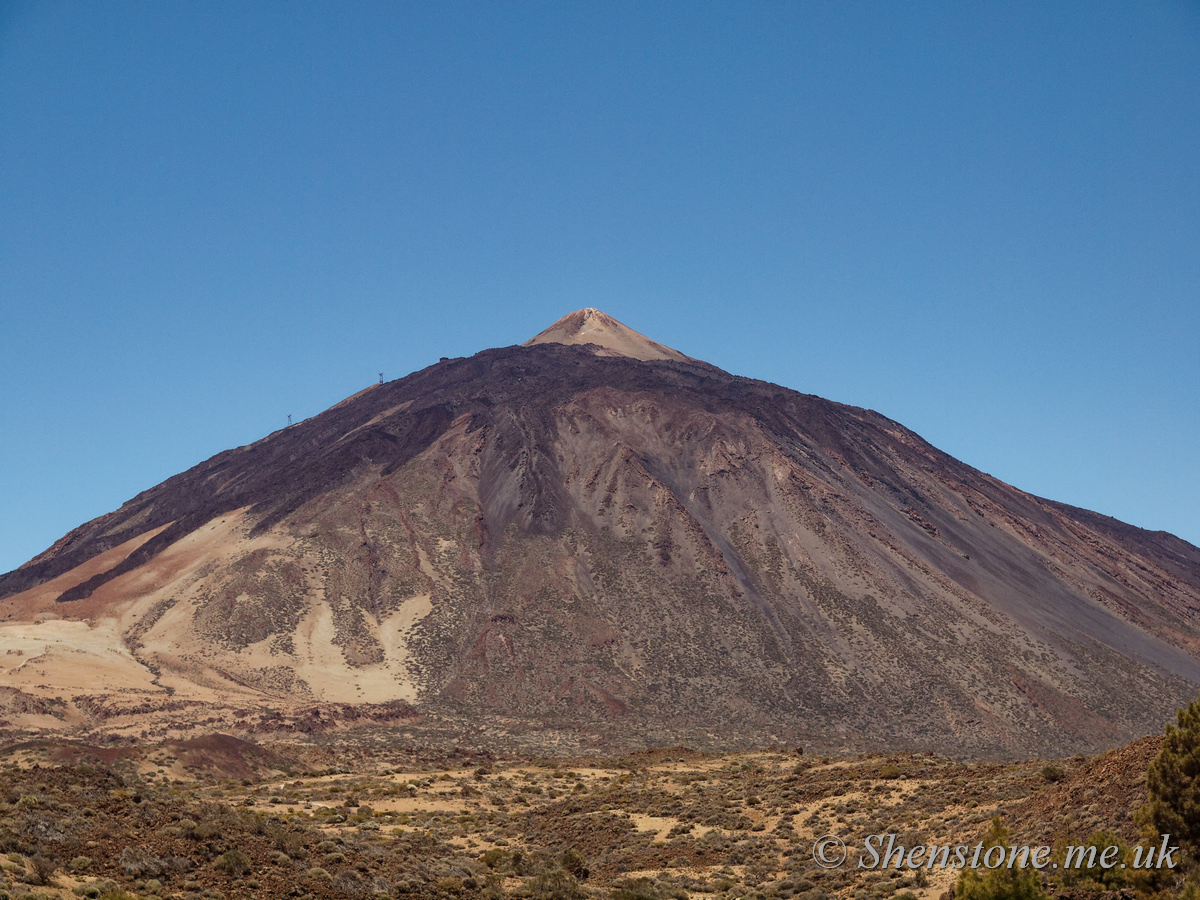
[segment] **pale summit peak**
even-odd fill
[[[650,339],[596,308],[583,308],[561,318],[546,329],[521,345],[526,347],[546,343],[556,343],[576,345],[592,345],[596,347],[596,354],[602,356],[621,356],[644,360],[667,360],[687,362],[696,362],[692,358]]]

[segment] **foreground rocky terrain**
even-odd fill
[[[854,865],[868,835],[892,834],[900,844],[976,844],[997,815],[1008,825],[1012,843],[1080,846],[1099,832],[1104,845],[1136,844],[1141,837],[1133,816],[1146,797],[1145,772],[1161,741],[1151,737],[1098,757],[1002,764],[959,762],[929,754],[878,754],[834,759],[778,750],[721,755],[671,748],[618,757],[593,755],[550,758],[428,750],[376,743],[365,733],[330,744],[253,744],[220,735],[155,745],[34,741],[0,751],[0,868],[0,890],[12,897],[201,898],[499,897],[738,900],[939,898],[951,887],[957,874],[951,869],[861,870]],[[1098,890],[1161,890],[1123,871],[1045,871],[1045,885],[1060,896],[1099,897]],[[814,864],[813,838],[832,832],[852,848],[848,863],[827,870]]]
[[[50,733],[166,740],[220,730],[268,738],[374,723],[441,734],[465,747],[622,752],[674,743],[705,749],[800,744],[825,751],[907,749],[973,756],[1060,755],[1112,747],[1152,731],[1200,691],[1200,548],[1025,493],[948,456],[884,415],[729,374],[652,341],[593,309],[563,318],[524,346],[489,350],[370,387],[314,418],[208,460],[77,529],[0,582],[0,728],[12,739]]]

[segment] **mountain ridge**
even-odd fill
[[[79,528],[0,581],[0,613],[65,631],[69,619],[111,629],[129,681],[121,689],[152,708],[169,696],[195,696],[211,714],[251,702],[412,703],[419,714],[491,721],[498,730],[546,725],[647,734],[739,733],[800,740],[948,749],[974,754],[1093,750],[1154,730],[1200,688],[1200,550],[1181,540],[1029,495],[950,457],[887,416],[723,372],[700,361],[599,355],[592,343],[547,342],[481,351],[360,392],[310,419],[204,461]],[[122,727],[176,728],[179,719],[158,708]]]

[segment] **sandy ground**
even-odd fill
[[[359,703],[417,699],[418,685],[408,668],[410,633],[432,609],[429,594],[413,596],[383,621],[369,623],[384,650],[384,661],[367,666],[349,666],[335,639],[333,611],[317,590],[294,638],[294,653],[281,653],[271,639],[238,650],[221,648],[200,634],[195,622],[196,604],[214,577],[251,551],[290,552],[295,538],[280,532],[250,536],[244,509],[218,516],[162,551],[147,563],[98,587],[89,598],[65,604],[56,603],[62,592],[117,565],[162,528],[126,542],[39,587],[8,599],[0,608],[0,684],[42,697],[104,695],[123,708],[166,699],[240,705],[252,700]],[[290,669],[310,687],[307,695],[272,689],[260,674]],[[53,717],[24,717],[18,725],[59,730],[69,723]],[[422,569],[436,575],[435,568],[422,558]],[[121,722],[109,720],[105,726],[119,729]]]
[[[418,685],[407,669],[407,641],[413,627],[432,610],[428,594],[411,597],[400,608],[378,626],[377,633],[386,657],[382,663],[353,667],[347,664],[340,648],[334,642],[333,611],[327,602],[319,601],[302,623],[295,636],[296,675],[307,682],[317,699],[332,702],[383,702],[396,699],[412,701],[417,697]],[[257,656],[246,653],[240,655],[248,666],[278,664],[278,658],[272,659],[269,652]]]
[[[110,619],[93,626],[86,622],[47,620],[34,624],[0,625],[0,683],[34,693],[52,690],[59,694],[94,692],[98,683],[150,691],[158,690],[151,682],[153,675],[134,659],[117,631],[116,622]]]

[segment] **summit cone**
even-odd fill
[[[548,343],[572,345],[594,345],[596,355],[627,357],[646,361],[657,360],[668,360],[680,362],[699,362],[678,351],[652,340],[596,308],[585,308],[566,315],[521,345],[527,347]]]

